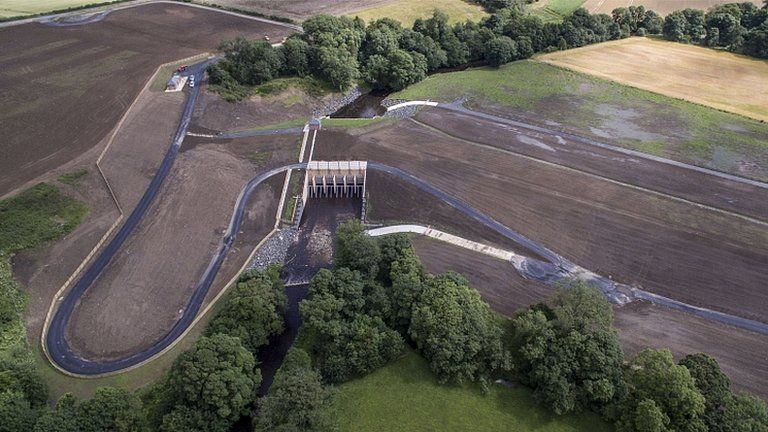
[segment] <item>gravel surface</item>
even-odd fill
[[[345,96],[332,99],[321,108],[313,110],[312,117],[320,117],[329,116],[343,107],[354,101],[356,99],[363,94],[363,93],[359,87],[355,87],[348,92]]]
[[[283,264],[285,260],[289,246],[297,239],[297,230],[293,228],[286,228],[277,232],[268,239],[259,249],[248,267],[250,269],[264,269],[275,264]]]
[[[419,107],[418,105],[412,105],[389,111],[388,111],[382,116],[392,118],[406,118],[414,116],[417,112]],[[400,103],[407,102],[407,100],[401,99],[386,99],[382,101],[381,105],[385,107],[393,106]]]

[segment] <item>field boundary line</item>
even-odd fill
[[[113,129],[105,147],[97,158],[95,164],[99,172],[104,180],[111,195],[121,215],[125,214],[105,174],[99,164],[111,146],[120,130],[127,119],[132,112],[135,106],[142,97],[148,94],[150,88],[160,72],[164,68],[177,63],[187,62],[198,57],[207,56],[211,56],[210,52],[206,52],[176,60],[164,63],[157,67],[155,71],[146,82],[139,93],[128,107],[119,121]]]
[[[432,126],[411,118],[410,120],[422,127],[429,129],[453,139],[468,143],[474,146],[479,146],[491,150],[512,155],[549,166],[583,175],[620,186],[662,197],[706,210],[745,220],[748,222],[768,227],[768,222],[727,210],[693,201],[663,192],[624,182],[556,163],[519,153],[512,150],[498,148],[491,145],[478,142],[456,136]]]

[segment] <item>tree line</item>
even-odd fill
[[[519,2],[500,0],[481,3],[493,13],[477,22],[467,21],[449,25],[447,15],[437,10],[429,19],[417,19],[410,29],[389,18],[383,18],[367,24],[359,18],[339,17],[323,14],[312,17],[303,22],[304,33],[291,35],[282,46],[275,48],[265,41],[256,41],[240,38],[222,43],[225,59],[209,67],[210,80],[228,100],[239,100],[249,95],[247,86],[258,85],[280,76],[316,77],[341,91],[361,80],[375,89],[399,90],[424,79],[429,73],[474,62],[484,62],[492,66],[530,57],[535,53],[562,50],[637,35],[662,35],[669,40],[719,47],[757,57],[768,58],[768,3],[761,9],[751,3],[735,3],[717,6],[707,12],[691,9],[674,12],[665,18],[641,6],[615,9],[611,14],[591,14],[581,7],[560,22],[544,22],[538,17],[525,13]]]
[[[697,9],[687,9],[673,12],[664,19],[663,33],[664,37],[673,41],[696,44],[709,47],[723,48],[727,50],[760,58],[768,58],[768,0],[766,0],[763,7],[759,8],[752,3],[732,3],[714,6],[705,12]]]

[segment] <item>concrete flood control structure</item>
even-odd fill
[[[367,165],[367,161],[310,161],[307,166],[302,200],[305,205],[307,198],[330,197],[364,197]]]

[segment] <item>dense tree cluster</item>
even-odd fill
[[[768,431],[768,413],[764,402],[752,395],[732,393],[729,380],[722,372],[715,359],[705,354],[688,355],[676,364],[669,350],[643,350],[626,364],[613,326],[612,308],[598,291],[581,283],[572,283],[566,290],[557,292],[549,302],[534,305],[514,318],[509,345],[513,358],[513,367],[517,379],[532,388],[538,401],[559,414],[589,410],[601,413],[616,426],[617,432],[745,432]]]
[[[381,286],[370,280],[364,280],[359,271],[341,267],[332,271],[322,270],[312,279],[310,286],[310,298],[302,302],[300,307],[305,330],[312,335],[313,344],[312,349],[322,374],[329,382],[342,382],[354,377],[368,373],[384,365],[401,354],[405,347],[403,339],[400,335],[385,324],[374,304],[368,300]]]
[[[405,28],[397,21],[387,18],[379,19],[366,25],[362,20],[321,14],[307,19],[303,24],[304,34],[291,35],[281,47],[272,48],[268,42],[239,39],[223,43],[221,47],[225,54],[225,60],[208,68],[211,82],[219,86],[225,96],[236,99],[247,94],[240,86],[261,84],[277,76],[315,76],[342,90],[360,79],[376,89],[398,90],[425,78],[427,74],[445,67],[453,67],[476,61],[483,61],[494,66],[529,57],[536,52],[570,48],[636,34],[661,32],[661,18],[643,9],[639,21],[633,16],[593,15],[581,8],[561,23],[544,23],[540,18],[526,14],[513,1],[495,0],[483,5],[495,13],[477,22],[468,21],[450,25],[446,14],[437,10],[431,18],[416,20],[411,28]],[[632,15],[639,12],[632,8]]]
[[[520,314],[514,321],[514,330],[511,345],[518,379],[533,388],[536,398],[558,414],[587,409],[599,411],[623,396],[622,366],[623,356],[616,332],[612,327],[612,309],[607,300],[596,290],[581,283],[576,283],[567,290],[558,292],[549,304],[540,304]]]
[[[487,305],[462,277],[454,273],[432,276],[424,271],[407,237],[403,236],[388,236],[378,240],[365,235],[359,221],[349,221],[338,230],[336,268],[332,271],[322,271],[313,278],[310,287],[310,298],[301,304],[304,328],[311,336],[313,354],[324,377],[333,382],[344,381],[354,376],[367,373],[385,364],[402,353],[406,342],[413,343],[427,359],[440,380],[444,382],[483,381],[509,368],[509,357],[503,345],[501,326]]]
[[[220,310],[207,327],[206,334],[211,335],[218,333],[238,337],[245,348],[255,353],[258,348],[267,344],[270,338],[283,332],[284,328],[284,316],[287,305],[287,299],[284,291],[284,287],[277,268],[272,268],[265,272],[251,270],[247,271],[240,276],[235,286]]]
[[[732,3],[714,6],[706,12],[694,9],[687,9],[673,12],[665,17],[663,27],[663,34],[668,40],[721,48],[761,58],[768,58],[768,2],[761,9],[749,2],[743,3]]]
[[[311,367],[311,360],[307,352],[297,348],[290,348],[282,365],[278,371],[268,394],[259,401],[257,414],[254,420],[254,431],[259,432],[278,432],[282,431],[323,432],[334,430],[335,422],[333,411],[333,389],[323,384],[320,374]]]

